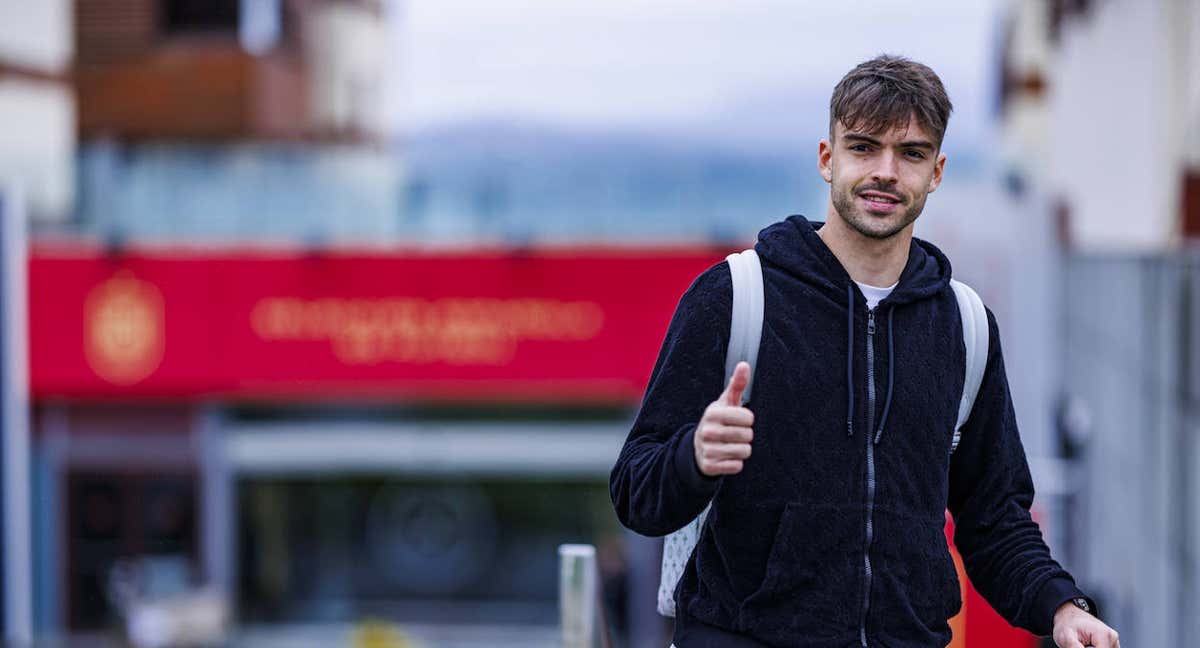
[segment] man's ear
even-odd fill
[[[934,171],[928,186],[928,193],[932,193],[940,186],[943,176],[946,159],[945,153],[939,153],[935,163]]]
[[[822,138],[819,143],[818,152],[818,171],[827,184],[832,182],[832,144],[828,139]]]

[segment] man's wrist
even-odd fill
[[[1091,609],[1090,613],[1095,616],[1099,616],[1095,603],[1082,592],[1069,577],[1056,577],[1047,581],[1041,588],[1035,598],[1033,607],[1034,611],[1033,619],[1037,621],[1031,629],[1037,634],[1046,635],[1050,634],[1057,620],[1058,614],[1063,608],[1063,604],[1069,604],[1076,609],[1083,611],[1071,603],[1072,599],[1083,598]]]
[[[1087,598],[1081,596],[1079,597],[1073,597],[1060,604],[1054,614],[1052,624],[1056,627],[1070,618],[1077,615],[1084,615],[1096,617],[1095,608],[1094,604]]]

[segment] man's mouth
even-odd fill
[[[894,195],[883,192],[875,191],[864,191],[858,195],[865,201],[868,208],[872,211],[882,213],[891,213],[895,208],[895,206],[902,202],[900,198]]]

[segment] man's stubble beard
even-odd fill
[[[903,217],[897,224],[884,231],[878,231],[871,229],[868,225],[872,217],[858,211],[855,204],[856,193],[852,191],[838,191],[835,184],[831,193],[831,198],[834,208],[843,221],[862,236],[877,240],[886,240],[896,235],[912,224],[924,209],[925,195],[910,205],[904,205],[905,209]]]

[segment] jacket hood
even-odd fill
[[[846,374],[847,392],[846,427],[848,436],[854,436],[854,350],[856,301],[865,307],[865,298],[839,261],[817,233],[816,227],[801,215],[793,215],[781,222],[770,226],[760,232],[756,250],[760,256],[829,296],[833,303],[846,304]],[[897,307],[930,298],[948,288],[951,273],[950,262],[934,245],[913,237],[908,258],[895,289],[878,305],[886,314],[886,331],[888,366],[883,412],[873,429],[867,431],[877,445],[884,434],[894,392],[894,336],[893,317]]]
[[[801,215],[793,215],[760,231],[755,249],[761,257],[789,273],[829,294],[835,301],[843,303],[852,280],[840,262],[816,232],[823,223],[811,222]],[[932,244],[914,237],[910,246],[908,259],[897,286],[885,301],[894,306],[926,299],[947,289],[951,276],[951,265],[946,256]]]

